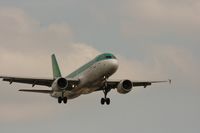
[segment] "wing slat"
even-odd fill
[[[50,94],[54,91],[50,90],[32,90],[31,90],[22,89],[18,91],[27,92],[42,93]]]

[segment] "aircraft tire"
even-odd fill
[[[68,97],[64,97],[63,100],[64,104],[66,104],[68,99],[66,98]]]
[[[62,102],[62,98],[60,97],[58,97],[58,103],[61,104]]]
[[[105,101],[107,105],[110,105],[110,98],[106,98]]]
[[[101,98],[101,104],[104,105],[105,103],[105,99],[103,98]]]

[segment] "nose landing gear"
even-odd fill
[[[104,98],[101,98],[101,103],[103,106],[106,102],[107,105],[110,105],[110,98],[107,98],[108,91],[109,93],[111,89],[108,87],[107,82],[105,81],[103,93],[104,93]],[[104,79],[106,80],[106,78]]]
[[[101,100],[101,104],[104,105],[106,103],[108,106],[110,103],[110,98],[102,98]]]

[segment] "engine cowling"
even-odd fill
[[[122,94],[126,94],[130,92],[132,90],[133,86],[132,82],[129,80],[122,80],[118,85],[117,89],[118,93]]]
[[[63,90],[67,88],[68,87],[68,83],[67,79],[63,78],[59,78],[55,80],[52,86],[53,89],[56,90]]]

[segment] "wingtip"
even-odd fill
[[[168,79],[169,84],[173,83],[172,82],[172,80],[170,79]]]

